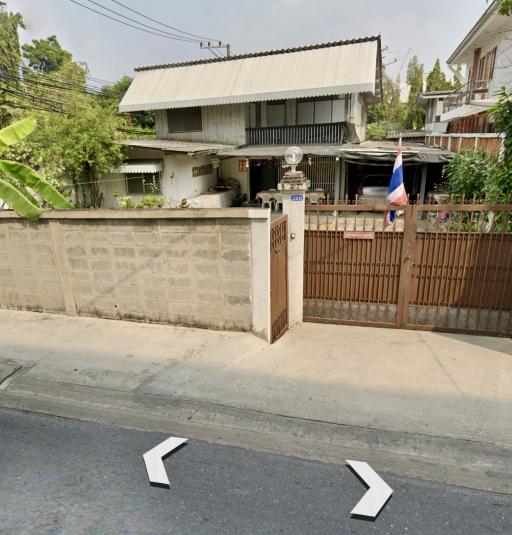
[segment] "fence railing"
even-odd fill
[[[450,96],[445,98],[444,103],[444,113],[450,110],[469,103],[473,100],[477,100],[486,98],[489,92],[490,84],[490,80],[478,80],[474,81],[470,81],[463,86],[459,91],[455,92]]]
[[[386,224],[387,205],[327,204],[306,206],[304,303],[305,318],[310,321],[330,322],[504,335],[512,335],[512,204],[476,202],[471,203],[415,204],[400,207],[402,213],[390,225]]]
[[[334,123],[289,126],[250,128],[246,130],[246,143],[252,145],[296,144],[335,143],[342,143],[344,139],[344,130],[342,122]]]

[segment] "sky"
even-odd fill
[[[405,79],[407,60],[415,54],[429,72],[438,56],[443,64],[486,8],[486,0],[119,0],[123,4],[165,24],[190,32],[231,43],[233,53],[259,51],[376,35],[381,34],[384,48],[384,63],[389,64],[388,71],[394,78],[402,65],[402,80]],[[26,27],[21,35],[22,43],[55,34],[64,47],[73,53],[75,60],[86,62],[92,76],[107,81],[115,81],[125,74],[132,75],[134,67],[186,60],[213,57],[209,51],[200,49],[198,43],[180,42],[145,33],[104,18],[77,5],[70,0],[6,0],[9,11],[18,11],[23,15]],[[112,0],[93,0],[99,4],[167,31],[172,31],[127,11]],[[102,10],[88,0],[76,0],[98,10]]]

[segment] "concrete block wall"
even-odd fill
[[[54,312],[66,312],[63,293],[56,267],[54,251],[48,223],[33,223],[20,219],[0,219],[0,307],[5,308],[22,308],[28,310]]]
[[[266,338],[265,313],[266,299],[255,286],[260,277],[266,277],[264,264],[253,262],[255,256],[254,243],[265,244],[264,236],[253,236],[256,232],[267,233],[267,225],[256,225],[246,209],[230,209],[223,211],[231,217],[222,217],[223,210],[200,210],[197,217],[187,210],[187,218],[180,218],[184,211],[156,210],[161,217],[151,218],[151,211],[135,212],[142,217],[130,216],[129,211],[97,211],[110,214],[111,218],[92,217],[93,212],[83,219],[78,211],[68,212],[74,216],[45,219],[33,224],[20,219],[0,217],[0,274],[0,307],[174,324],[226,330],[254,331]],[[268,218],[267,210],[256,210],[256,220]],[[234,217],[232,210],[240,210],[240,217]],[[115,218],[116,212],[124,217]]]

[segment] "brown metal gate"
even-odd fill
[[[512,335],[512,204],[478,204],[474,202],[470,204],[420,204],[403,207],[403,215],[387,228],[384,223],[386,206],[353,204],[310,205],[306,208],[304,303],[305,321],[370,325],[502,335]]]
[[[271,222],[270,258],[271,256],[271,339],[272,343],[279,339],[288,329],[288,250],[287,223],[287,216],[283,216]]]

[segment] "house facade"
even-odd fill
[[[441,121],[448,123],[448,132],[453,134],[478,133],[484,134],[493,132],[493,127],[489,117],[488,110],[496,103],[498,98],[497,94],[502,87],[512,89],[512,64],[510,52],[512,41],[512,18],[499,14],[500,0],[494,0],[485,12],[451,55],[447,62],[453,70],[460,66],[467,72],[464,87],[445,100]]]
[[[306,154],[303,165],[315,188],[323,188],[331,196],[343,196],[346,187],[343,183],[343,165],[337,151],[344,144],[365,143],[367,106],[380,101],[382,70],[380,36],[289,49],[138,68],[133,82],[120,104],[120,112],[153,111],[156,117],[156,140],[126,140],[127,163],[108,177],[111,181],[102,183],[105,206],[116,206],[114,194],[140,196],[155,191],[167,198],[167,206],[179,206],[185,198],[192,206],[202,206],[206,201],[217,206],[221,192],[204,193],[222,183],[236,189],[239,195],[253,201],[258,191],[276,187],[283,172],[283,153],[289,145],[301,145]]]

